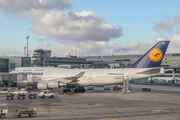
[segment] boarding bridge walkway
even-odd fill
[[[0,86],[2,87],[6,86],[11,87],[13,85],[14,86],[18,86],[18,84],[25,80],[27,81],[27,74],[23,73],[15,73],[11,74],[7,73],[1,73],[0,76]]]

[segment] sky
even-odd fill
[[[15,0],[0,0],[0,56],[10,55],[19,56],[24,56],[24,49],[27,45],[27,41],[26,37],[30,36],[28,41],[29,45],[29,51],[31,57],[34,49],[43,49],[52,50],[52,56],[65,56],[69,54],[75,55],[75,50],[78,57],[82,55],[87,56],[116,55],[137,54],[142,54],[144,53],[160,40],[169,40],[171,41],[167,51],[169,53],[180,53],[180,1],[178,0],[126,0],[88,0]]]

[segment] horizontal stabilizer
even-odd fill
[[[151,68],[153,69],[143,71],[136,74],[151,74],[160,73],[161,69],[162,68]]]

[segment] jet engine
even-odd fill
[[[46,82],[40,82],[37,84],[37,88],[43,90],[44,89],[48,89],[47,84]]]
[[[47,87],[50,89],[57,88],[59,88],[59,83],[61,82],[57,81],[48,81],[47,85],[48,83]]]
[[[68,84],[64,83],[63,83],[57,80],[49,80],[51,81],[44,82],[40,82],[37,84],[37,88],[42,90],[45,89],[53,89],[66,86]]]

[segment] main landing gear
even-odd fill
[[[71,89],[65,89],[64,88],[63,93],[71,92]]]
[[[74,93],[84,93],[85,92],[85,88],[81,87],[76,88],[74,89]],[[70,91],[72,90],[67,88],[63,90],[63,94],[64,93],[72,92]]]
[[[85,88],[81,87],[76,88],[74,89],[74,93],[84,93],[85,92]]]

